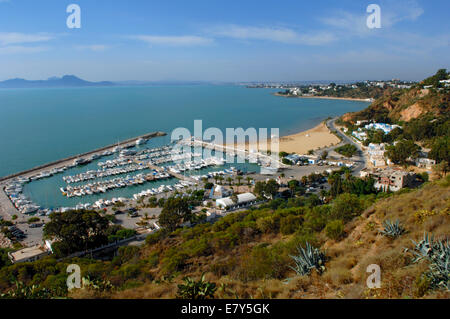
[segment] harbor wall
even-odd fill
[[[0,177],[0,182],[23,175],[27,174],[50,167],[72,160],[82,157],[93,155],[97,153],[102,152],[117,146],[133,146],[131,145],[127,145],[134,142],[140,138],[149,139],[157,137],[166,136],[167,134],[166,132],[156,132],[150,133],[136,137],[125,140],[116,144],[113,144],[103,147],[84,153],[72,156],[62,159],[49,163],[38,166],[30,169],[2,177]]]

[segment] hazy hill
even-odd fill
[[[65,75],[60,78],[56,77],[52,77],[46,80],[29,80],[17,78],[4,81],[0,82],[0,88],[41,88],[64,87],[78,87],[101,86],[111,86],[116,85],[112,82],[105,81],[99,82],[92,82],[86,81],[77,77],[73,75]]]

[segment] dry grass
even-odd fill
[[[208,280],[217,284],[216,297],[230,299],[241,298],[420,298],[450,298],[449,293],[441,291],[427,291],[424,296],[420,288],[420,276],[428,267],[427,263],[412,264],[410,256],[404,252],[405,248],[412,246],[411,240],[420,240],[424,232],[430,232],[437,237],[450,236],[450,186],[431,182],[419,190],[394,196],[378,202],[364,212],[361,216],[346,225],[347,237],[339,241],[326,240],[324,236],[318,236],[329,259],[326,265],[326,271],[321,275],[314,273],[309,276],[296,276],[293,271],[287,274],[288,280],[267,279],[244,281],[239,279],[240,264],[246,260],[246,252],[257,243],[248,243],[237,248],[227,255],[216,255],[203,257],[191,262],[188,268],[171,283],[154,284],[150,283],[113,294],[111,298],[175,298],[177,286],[185,275],[198,279],[204,270]],[[408,232],[395,240],[379,235],[383,221],[399,219]],[[381,268],[382,289],[368,289],[366,285],[368,274],[366,270],[369,264],[378,264]],[[258,239],[269,244],[287,240],[283,237],[268,236]],[[87,292],[79,292],[73,297],[82,298],[89,297]],[[421,211],[433,213],[417,213]],[[144,253],[144,257],[149,255]]]

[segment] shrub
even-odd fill
[[[145,240],[146,244],[151,245],[155,244],[163,239],[165,236],[166,235],[164,231],[160,230],[147,236]]]
[[[194,300],[214,298],[214,294],[217,289],[216,284],[205,281],[205,277],[204,273],[199,281],[195,281],[189,277],[184,277],[184,284],[178,285],[178,289],[177,298],[182,299],[192,299]]]
[[[331,216],[336,219],[340,219],[346,222],[351,220],[355,217],[359,216],[362,212],[364,208],[362,201],[356,196],[358,195],[345,193],[340,195],[334,200],[331,211]]]
[[[342,220],[333,220],[335,221],[331,221],[326,225],[325,230],[326,233],[329,238],[332,239],[336,240],[342,238],[344,234],[344,224]]]
[[[303,221],[303,217],[301,216],[290,215],[286,217],[281,219],[280,224],[280,232],[285,235],[288,235],[293,233],[297,231],[301,226]]]

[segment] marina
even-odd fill
[[[223,158],[224,153],[218,151],[211,157],[203,158],[203,145],[192,145],[192,152],[184,154],[172,144],[159,147],[151,148],[136,139],[123,143],[87,153],[89,156],[71,158],[58,162],[57,166],[46,165],[49,170],[39,168],[35,171],[30,170],[25,173],[3,181],[4,194],[14,210],[9,209],[10,215],[16,211],[23,215],[48,215],[54,211],[66,211],[70,209],[101,209],[122,202],[139,199],[146,196],[155,196],[181,190],[188,187],[197,187],[202,179],[234,174],[238,170],[233,166],[228,165]],[[67,202],[58,200],[51,202],[60,202],[65,204],[57,205],[44,203],[42,196],[36,196],[35,190],[47,189],[41,185],[51,184],[50,181],[60,181],[53,184],[51,193],[45,196],[47,201],[49,197],[53,199],[55,187],[59,192],[58,199],[67,198]],[[240,169],[250,169],[255,170],[255,164],[250,163],[250,157],[242,159],[248,162],[239,166]],[[8,207],[4,199],[1,207]],[[73,203],[71,206],[64,203]],[[217,167],[223,168],[217,171]]]

